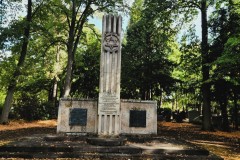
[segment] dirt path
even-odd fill
[[[159,122],[158,125],[158,134],[161,135],[173,137],[185,140],[203,147],[204,148],[212,152],[217,155],[218,155],[227,160],[240,160],[240,131],[230,132],[231,133],[218,131],[213,132],[209,132],[203,131],[200,130],[201,126],[195,125],[188,123],[183,123],[163,122]]]
[[[35,121],[31,122],[17,121],[12,121],[7,125],[0,125],[0,145],[2,145],[18,139],[26,136],[30,136],[34,134],[45,134],[56,133],[56,120],[47,120],[43,121]]]
[[[198,145],[214,153],[215,154],[220,156],[227,160],[240,160],[240,131],[236,132],[232,132],[228,133],[219,131],[213,132],[204,132],[200,130],[200,126],[187,123],[160,122],[158,122],[158,136],[167,136],[185,140]],[[34,134],[52,134],[56,133],[56,120],[47,120],[45,121],[35,121],[31,122],[17,121],[11,121],[9,125],[0,125],[0,145],[2,145],[26,136],[30,136]]]

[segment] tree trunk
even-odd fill
[[[86,22],[87,17],[89,14],[88,12],[90,8],[91,2],[91,1],[88,2],[80,18],[77,21],[76,4],[77,3],[76,1],[72,1],[72,15],[71,19],[72,19],[69,31],[68,44],[67,49],[68,47],[67,53],[68,51],[68,57],[65,81],[64,85],[63,96],[64,97],[68,97],[70,93],[71,89],[71,85],[73,68],[74,60],[74,56],[76,52],[78,44],[80,40],[81,35],[84,23]]]
[[[202,78],[203,76],[202,82],[202,86],[203,106],[203,118],[202,129],[208,131],[213,130],[211,119],[211,113],[210,94],[210,86],[209,82],[206,82],[209,80],[209,76],[208,55],[208,35],[207,16],[207,5],[206,0],[202,0],[201,5],[201,10],[202,28],[202,42],[201,47],[202,65]]]
[[[215,86],[216,84],[216,91],[217,93],[215,94],[218,102],[220,106],[221,110],[222,119],[221,124],[221,129],[224,131],[228,131],[230,130],[229,125],[227,109],[228,99],[227,100],[228,94],[228,90],[229,88],[226,81],[224,79],[220,79],[216,82]]]
[[[58,77],[58,72],[57,72],[54,78],[53,89],[53,93],[52,94],[54,106],[58,107],[57,106],[57,102],[56,104],[57,100],[58,86],[58,79],[57,81]],[[60,56],[60,51],[59,47],[60,49],[59,44],[56,49],[57,49],[56,52],[56,62],[57,68],[59,68]]]
[[[1,119],[0,123],[5,124],[9,123],[8,122],[8,118],[10,111],[12,101],[15,88],[15,86],[9,86],[8,88],[7,95],[5,99],[5,100],[2,112]]]
[[[75,1],[72,1],[72,9],[71,26],[70,24],[67,46],[68,59],[67,63],[66,74],[64,86],[63,97],[68,97],[70,93],[71,87],[72,71],[74,57],[73,54],[74,38],[76,30],[75,28],[76,20],[76,8]]]
[[[71,87],[72,72],[73,60],[72,52],[68,52],[68,57],[67,68],[65,81],[64,86],[63,97],[68,97],[70,93]]]
[[[19,76],[21,71],[21,67],[22,67],[26,57],[29,37],[30,33],[30,25],[32,18],[32,1],[30,0],[28,0],[28,8],[27,12],[26,25],[24,31],[24,37],[21,51],[18,63],[12,78],[8,87],[7,94],[5,100],[1,117],[0,122],[1,123],[8,123],[8,118],[11,107],[11,105],[15,89],[17,84],[17,80]]]
[[[160,87],[160,91],[159,104],[159,108],[161,108],[162,104],[163,95],[163,91]]]
[[[228,118],[227,109],[227,99],[226,101],[224,100],[226,102],[222,102],[221,107],[222,112],[221,110],[222,114],[222,130],[224,131],[228,131],[226,132],[230,131]]]
[[[234,127],[237,131],[238,129],[238,117],[239,119],[238,114],[238,106],[237,102],[238,100],[237,96],[237,92],[234,88],[234,111],[233,115],[234,119],[234,125],[235,123]]]
[[[57,82],[58,82],[56,77],[54,78],[53,91],[52,95],[53,99],[53,102],[56,107],[57,96],[58,86]]]

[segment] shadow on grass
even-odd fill
[[[0,131],[0,141],[4,142],[5,141],[11,141],[19,139],[24,137],[31,136],[35,134],[55,134],[56,132],[56,127],[32,127],[30,128],[25,128],[12,130]]]

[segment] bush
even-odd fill
[[[163,110],[163,114],[165,118],[166,123],[167,122],[170,122],[171,120],[172,110],[169,108],[164,108]]]
[[[36,96],[28,94],[21,94],[21,95],[16,101],[13,105],[12,112],[11,110],[10,118],[18,119],[22,119],[30,121],[33,120],[49,119],[56,118],[57,109],[54,105],[53,103],[45,102],[41,102]]]
[[[177,123],[181,123],[184,121],[182,120],[186,118],[186,112],[184,111],[178,112],[180,111],[176,111],[172,113],[173,117],[173,120],[174,118]]]

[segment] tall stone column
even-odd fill
[[[100,80],[98,108],[98,135],[118,135],[120,127],[120,84],[121,62],[121,36],[122,20],[121,16],[105,15],[104,14],[102,22],[102,44],[100,64]]]

